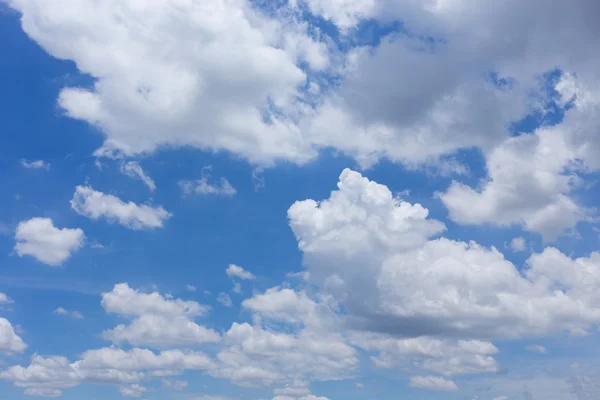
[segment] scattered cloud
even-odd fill
[[[43,160],[27,161],[29,160],[23,159],[21,161],[21,165],[26,168],[29,169],[42,169],[49,170],[51,165],[47,162]]]
[[[0,352],[5,353],[20,353],[24,352],[27,347],[22,338],[17,335],[11,323],[6,319],[0,317]]]
[[[122,162],[120,168],[122,173],[132,178],[140,179],[147,186],[150,191],[156,191],[156,185],[153,179],[146,175],[146,174],[138,162],[134,161],[129,161],[127,162]]]
[[[127,228],[134,230],[150,229],[163,227],[163,223],[173,215],[168,212],[161,206],[138,205],[133,202],[125,202],[115,196],[97,191],[88,186],[77,186],[73,199],[71,201],[71,208],[79,214],[94,220],[105,218],[109,221],[115,221]]]
[[[231,278],[238,278],[244,280],[252,280],[256,279],[255,275],[241,267],[234,264],[230,264],[226,270],[227,276]]]
[[[83,315],[79,312],[74,310],[70,311],[62,307],[58,307],[54,312],[55,314],[63,316],[66,316],[73,319],[84,319]]]
[[[186,291],[191,292],[196,292],[197,290],[195,286],[188,284],[186,286]]]
[[[459,389],[455,382],[445,379],[441,377],[429,376],[415,376],[410,378],[409,386],[417,388],[441,391],[456,391]]]
[[[16,229],[15,237],[16,243],[14,247],[15,252],[20,256],[28,255],[33,257],[39,261],[50,266],[59,266],[69,259],[73,253],[79,250],[83,245],[85,238],[84,231],[78,228],[73,229],[67,228],[56,228],[50,218],[42,218],[36,217],[19,223]]]
[[[523,237],[516,237],[511,240],[509,246],[513,251],[517,252],[521,252],[525,251],[527,243]]]
[[[221,292],[217,297],[217,301],[224,305],[226,307],[231,307],[232,305],[232,300],[228,293]]]
[[[221,177],[219,183],[209,183],[210,176],[209,172],[212,168],[209,166],[202,169],[202,176],[200,180],[193,181],[189,180],[183,180],[179,182],[179,185],[184,194],[216,195],[227,196],[234,196],[237,192],[236,190],[226,178]]]
[[[531,344],[533,345],[529,345],[526,347],[527,351],[541,354],[545,354],[547,353],[547,349],[544,346],[536,344]]]

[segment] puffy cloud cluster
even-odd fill
[[[442,231],[443,224],[427,218],[427,210],[418,205],[411,205],[395,197],[388,188],[370,181],[356,172],[345,170],[341,175],[337,190],[326,201],[307,200],[295,203],[288,211],[291,226],[297,238],[312,280],[344,303],[350,314],[349,319],[354,326],[381,332],[410,336],[452,336],[466,338],[500,338],[542,335],[564,331],[581,332],[600,322],[600,310],[597,306],[597,290],[600,286],[594,274],[600,266],[597,253],[574,261],[551,247],[530,258],[522,273],[496,249],[484,247],[474,242],[469,243],[430,237]]]
[[[128,342],[134,345],[143,345],[159,347],[178,345],[191,345],[220,341],[220,335],[213,330],[197,324],[192,319],[205,313],[209,309],[196,302],[166,297],[157,292],[146,294],[130,288],[126,283],[116,284],[111,292],[103,293],[101,304],[108,313],[114,313],[124,317],[134,318],[129,325],[121,324],[110,330],[104,331],[104,337],[116,343]]]
[[[0,352],[7,353],[20,353],[24,351],[27,347],[21,337],[16,334],[14,329],[12,325],[8,320],[4,318],[0,318]]]
[[[83,382],[99,384],[130,385],[121,387],[122,393],[134,394],[141,387],[139,383],[145,378],[166,369],[180,369],[205,370],[214,367],[214,363],[202,352],[186,352],[179,350],[168,350],[157,353],[144,349],[133,348],[127,351],[113,347],[86,351],[78,361],[70,362],[67,358],[59,356],[45,357],[35,354],[27,367],[13,366],[0,373],[0,378],[12,381],[15,385],[26,389],[26,393],[54,397],[62,394],[62,390],[77,386]]]

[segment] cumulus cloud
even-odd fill
[[[209,308],[196,302],[177,299],[162,295],[158,292],[142,293],[129,287],[126,283],[116,284],[111,292],[102,293],[102,305],[107,312],[121,315],[133,319],[128,325],[121,324],[104,332],[104,338],[117,343],[127,342],[136,345],[144,345],[160,347],[178,345],[191,345],[210,342],[216,342],[220,341],[220,335],[213,330],[197,324],[192,319],[205,313]]]
[[[228,277],[234,278],[238,278],[244,280],[253,280],[256,278],[255,275],[241,267],[234,264],[230,264],[226,270],[226,273]]]
[[[552,247],[530,257],[523,273],[494,248],[487,248],[474,242],[467,243],[441,238],[430,238],[443,230],[443,224],[427,218],[427,210],[419,205],[412,205],[397,198],[384,186],[370,181],[356,172],[345,170],[341,175],[337,190],[326,201],[307,200],[295,203],[288,211],[291,227],[296,236],[312,281],[343,302],[349,313],[349,320],[355,327],[410,336],[442,335],[475,338],[521,337],[531,335],[542,335],[568,330],[575,332],[587,329],[598,322],[600,313],[597,307],[596,290],[600,286],[596,279],[584,279],[600,267],[597,253],[573,261]]]
[[[172,215],[161,206],[138,205],[133,202],[125,202],[115,196],[97,191],[88,186],[77,186],[74,196],[70,203],[73,210],[82,215],[94,220],[105,218],[110,221],[116,221],[127,228],[135,230],[158,228],[162,227],[165,220],[169,219]]]
[[[21,161],[21,165],[26,168],[29,169],[42,169],[49,170],[51,165],[47,162],[43,160],[27,161],[29,160],[23,159]]]
[[[20,256],[28,255],[33,257],[43,263],[52,266],[58,266],[62,264],[71,257],[71,255],[82,247],[85,239],[84,231],[80,229],[60,228],[55,227],[51,218],[41,218],[37,217],[19,223],[16,229],[15,238],[17,242],[14,248],[15,252]]]
[[[153,179],[148,176],[144,171],[139,163],[135,161],[130,161],[121,163],[121,172],[128,176],[132,178],[140,179],[146,185],[150,191],[156,190],[156,185]]]
[[[168,350],[156,353],[146,349],[133,348],[127,351],[114,347],[85,351],[79,360],[71,363],[67,358],[59,356],[45,357],[35,354],[31,358],[29,366],[25,367],[19,365],[13,366],[0,373],[0,379],[11,381],[17,386],[25,388],[27,393],[47,394],[51,396],[60,396],[64,389],[75,387],[84,382],[99,384],[128,385],[129,389],[136,388],[144,378],[146,374],[167,369],[179,369],[202,370],[214,368],[214,363],[204,353],[198,352],[175,350]]]
[[[455,391],[459,389],[455,382],[445,379],[441,377],[429,376],[416,376],[410,378],[409,386],[422,389],[426,389],[442,391]]]
[[[15,302],[9,298],[9,296],[4,293],[0,292],[0,306],[5,305],[13,304]]]
[[[22,338],[17,335],[12,325],[8,320],[4,318],[0,318],[0,352],[9,353],[20,353],[24,351],[27,347]]]
[[[125,397],[136,397],[134,398],[140,397],[146,392],[149,390],[145,387],[138,384],[132,384],[132,385],[124,387],[123,386],[120,390],[121,395]]]
[[[86,121],[98,127],[106,136],[106,143],[96,154],[112,154],[115,150],[130,155],[153,151],[160,146],[191,146],[211,151],[224,150],[240,155],[256,162],[268,162],[278,159],[290,159],[301,163],[310,159],[316,154],[303,139],[291,117],[298,111],[297,100],[303,96],[300,89],[307,81],[307,75],[297,64],[304,63],[312,70],[319,71],[328,67],[329,61],[327,46],[309,36],[307,24],[289,15],[284,21],[266,16],[246,1],[211,0],[208,4],[172,2],[145,4],[125,3],[117,13],[110,2],[84,1],[67,13],[71,3],[66,0],[55,9],[46,7],[34,0],[18,0],[9,4],[23,14],[22,24],[24,31],[54,57],[75,61],[80,71],[98,78],[92,88],[66,87],[59,94],[59,104],[70,117]],[[80,29],[82,23],[101,33],[102,39],[86,29]],[[284,112],[270,112],[271,106]],[[118,58],[116,53],[126,55],[126,59]]]
[[[66,309],[62,307],[58,307],[54,312],[55,314],[63,316],[66,316],[73,319],[84,319],[83,315],[79,312],[75,310],[66,310]]]
[[[520,252],[525,251],[526,245],[527,244],[524,238],[522,237],[515,237],[510,241],[509,246],[512,250],[516,252]]]

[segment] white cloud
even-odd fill
[[[79,312],[74,310],[71,311],[66,309],[62,307],[58,307],[54,312],[56,314],[69,317],[73,319],[84,319],[83,315]]]
[[[478,340],[461,340],[457,341],[437,339],[425,336],[407,339],[400,339],[387,335],[359,332],[354,332],[350,337],[350,343],[371,352],[377,352],[372,358],[375,365],[381,368],[415,368],[448,376],[456,376],[483,373],[496,373],[501,370],[500,366],[491,355],[495,354],[499,351],[492,343]]]
[[[256,278],[255,275],[241,267],[234,264],[230,264],[226,270],[227,276],[233,278],[238,278],[244,280],[253,280]]]
[[[127,397],[136,397],[134,398],[140,397],[146,392],[149,390],[145,387],[138,384],[132,384],[132,385],[120,388],[120,392],[122,396]]]
[[[3,305],[7,305],[12,304],[15,302],[9,298],[5,293],[0,292],[0,306]]]
[[[231,307],[232,305],[232,300],[228,293],[221,292],[217,297],[217,301],[224,305],[226,307]]]
[[[441,377],[429,376],[415,376],[410,378],[409,386],[422,389],[426,389],[442,391],[455,391],[459,389],[455,382],[445,379]]]
[[[93,220],[97,220],[103,217],[111,221],[116,221],[122,225],[130,229],[136,230],[158,228],[162,227],[165,220],[169,219],[173,215],[160,206],[138,205],[132,202],[125,202],[115,196],[96,191],[92,188],[88,186],[77,186],[73,199],[71,201],[71,206],[76,212]]]
[[[547,353],[547,349],[544,346],[536,344],[531,344],[533,345],[529,345],[526,347],[527,351],[541,354],[545,354]]]
[[[63,389],[75,387],[83,383],[136,385],[149,374],[167,369],[207,370],[216,367],[213,361],[203,353],[190,351],[170,350],[154,353],[146,349],[133,348],[127,351],[113,347],[85,351],[79,360],[70,363],[67,358],[58,356],[44,357],[34,354],[31,359],[29,366],[25,367],[17,365],[0,372],[0,379],[11,381],[17,386],[26,389],[26,393],[46,393],[50,396],[60,396]]]
[[[51,165],[47,162],[43,160],[27,161],[29,160],[22,159],[21,161],[21,165],[26,168],[31,169],[44,169],[49,170]]]
[[[512,250],[516,252],[520,252],[525,251],[527,243],[523,237],[516,237],[511,240],[509,246]]]
[[[20,256],[29,255],[43,263],[52,266],[59,266],[69,259],[71,255],[82,247],[85,237],[83,230],[78,228],[74,229],[64,228],[56,228],[50,218],[41,218],[37,217],[26,221],[21,221],[16,228],[15,239],[17,242],[14,248],[15,252]]]
[[[111,292],[103,293],[101,304],[108,313],[116,313],[126,317],[133,317],[132,322],[128,325],[121,324],[110,330],[104,331],[104,338],[117,343],[126,342],[136,345],[146,345],[159,347],[173,345],[191,345],[210,342],[216,342],[220,341],[220,335],[213,330],[194,323],[193,318],[206,312],[208,308],[196,302],[176,299],[154,292],[147,294],[132,289],[124,283],[116,285]]]
[[[179,185],[184,194],[218,195],[225,196],[234,196],[237,192],[236,190],[225,177],[221,177],[219,183],[209,183],[210,175],[209,171],[213,168],[209,166],[202,168],[202,176],[200,180],[190,181],[192,180],[183,180],[179,182]]]
[[[304,256],[304,262],[310,272],[311,280],[343,303],[348,312],[349,323],[358,328],[412,336],[443,335],[477,338],[519,337],[533,335],[545,335],[566,330],[579,333],[600,321],[598,292],[600,281],[591,278],[600,267],[599,253],[574,260],[551,248],[530,257],[523,274],[495,248],[486,248],[474,242],[469,243],[429,238],[443,230],[443,224],[427,218],[427,210],[418,205],[412,205],[398,199],[384,186],[371,182],[354,171],[346,170],[341,174],[338,189],[325,201],[308,200],[295,203],[288,211],[290,222]]]
[[[150,191],[156,190],[156,185],[153,179],[146,175],[146,174],[138,162],[134,161],[127,162],[123,162],[121,165],[121,172],[128,176],[132,178],[136,178],[142,180],[144,184],[148,187]]]
[[[9,321],[4,318],[0,318],[0,352],[9,353],[21,353],[28,347],[19,336],[15,332],[13,327]]]
[[[316,154],[304,140],[291,118],[299,111],[298,99],[302,97],[300,89],[307,81],[306,73],[296,64],[304,61],[311,69],[320,71],[329,65],[327,45],[312,39],[307,33],[308,26],[289,13],[280,20],[268,17],[244,1],[211,0],[206,3],[169,1],[161,3],[124,3],[117,12],[110,2],[82,1],[74,9],[68,0],[51,8],[32,0],[17,0],[9,4],[23,14],[22,29],[49,53],[58,58],[73,60],[81,72],[94,76],[97,80],[91,89],[64,87],[59,96],[59,104],[70,117],[86,121],[98,127],[106,136],[104,147],[97,154],[110,154],[117,150],[128,155],[150,152],[161,146],[191,146],[211,151],[223,150],[243,156],[254,162],[270,162],[277,159],[288,159],[298,162],[308,161]],[[273,107],[284,112],[268,112]],[[92,27],[93,34],[81,26]],[[269,121],[264,120],[265,113],[269,114]]]

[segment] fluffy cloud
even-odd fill
[[[20,353],[24,351],[27,347],[22,338],[17,335],[14,330],[12,325],[8,320],[4,318],[0,318],[0,352],[11,353]]]
[[[516,337],[547,334],[567,330],[578,332],[589,328],[600,320],[597,293],[600,284],[597,279],[589,279],[600,266],[598,255],[572,260],[555,249],[549,249],[530,258],[523,274],[495,248],[486,248],[474,242],[468,243],[430,237],[442,231],[443,225],[427,218],[427,210],[418,205],[411,205],[395,197],[386,187],[372,182],[353,171],[346,170],[341,174],[338,189],[325,201],[308,200],[295,203],[288,211],[291,226],[296,236],[312,281],[324,289],[345,305],[349,313],[348,320],[354,327],[411,336],[441,335],[474,338]]]
[[[440,377],[430,376],[416,376],[410,378],[409,386],[417,388],[434,390],[443,391],[455,391],[459,389],[455,382]]]
[[[31,359],[29,367],[13,366],[0,373],[0,379],[11,381],[17,386],[26,389],[26,393],[53,397],[61,395],[64,389],[75,387],[84,382],[99,384],[129,384],[128,389],[136,388],[140,381],[148,374],[166,369],[181,369],[204,370],[216,367],[208,356],[200,352],[186,352],[179,350],[170,350],[159,353],[154,353],[148,350],[135,348],[127,351],[113,347],[86,351],[76,362],[70,362],[67,358],[58,356],[48,357],[43,357],[36,354]]]
[[[255,275],[241,267],[234,264],[230,264],[226,270],[226,273],[228,277],[234,278],[238,278],[244,280],[253,280],[256,278]]]
[[[136,178],[142,180],[143,183],[152,191],[156,190],[156,185],[153,179],[148,176],[144,171],[139,163],[134,161],[130,161],[128,162],[123,162],[120,167],[122,172],[126,175],[132,178]]]
[[[516,252],[520,252],[525,251],[526,245],[527,244],[524,238],[522,237],[514,237],[509,244],[509,246],[512,250]]]
[[[80,229],[56,228],[50,218],[38,218],[40,217],[20,222],[16,229],[15,238],[17,242],[14,249],[19,256],[29,255],[35,258],[42,263],[52,266],[59,266],[70,258],[71,254],[75,252],[81,248],[85,239],[84,231]]]
[[[216,342],[220,341],[220,335],[213,330],[199,325],[193,321],[193,318],[206,312],[208,308],[196,302],[166,297],[157,292],[149,293],[143,293],[132,289],[126,284],[116,284],[112,291],[102,294],[102,305],[107,312],[133,318],[132,322],[128,325],[121,324],[110,330],[104,331],[104,338],[117,343],[126,342],[136,345],[161,346],[184,345],[191,345],[209,342]]]
[[[22,159],[21,161],[21,165],[26,168],[31,169],[44,169],[49,170],[50,168],[50,163],[47,162],[43,160],[27,161],[29,160]]]
[[[60,92],[59,103],[69,116],[86,121],[100,128],[106,136],[106,142],[98,154],[106,154],[117,150],[126,154],[137,154],[151,151],[163,145],[191,146],[209,150],[226,150],[259,162],[268,162],[281,157],[301,162],[311,159],[315,154],[304,141],[290,117],[296,113],[298,99],[302,94],[299,89],[307,83],[306,73],[296,64],[304,62],[313,70],[322,70],[328,66],[327,46],[312,39],[307,33],[307,24],[297,21],[291,14],[281,20],[267,17],[244,0],[211,0],[207,3],[182,2],[171,0],[162,4],[126,2],[117,11],[110,1],[83,1],[74,6],[70,0],[64,0],[57,8],[50,8],[36,0],[14,0],[9,4],[23,14],[22,25],[25,32],[55,57],[73,60],[81,71],[97,78],[92,88],[67,87]],[[268,112],[273,108],[284,112]],[[80,26],[93,27],[91,31]]]
[[[145,387],[138,384],[132,384],[132,385],[120,388],[120,393],[125,397],[141,397],[144,393],[148,391],[149,390]]]
[[[396,368],[400,366],[406,368],[418,368],[423,371],[433,372],[447,376],[454,376],[483,373],[495,373],[501,370],[500,366],[492,356],[499,351],[492,343],[476,340],[460,340],[455,342],[427,337],[421,337],[406,339],[400,339],[387,335],[359,332],[354,332],[350,338],[350,342],[354,345],[372,352],[378,352],[372,358],[375,365],[381,368]]]
[[[3,305],[8,305],[14,303],[14,301],[9,298],[5,293],[0,292],[0,306]]]
[[[110,221],[116,221],[122,225],[130,229],[136,230],[158,228],[163,226],[164,221],[173,216],[163,208],[158,206],[138,205],[132,202],[125,202],[115,196],[96,191],[92,188],[88,186],[77,186],[74,196],[70,203],[73,210],[82,215],[94,220],[99,220],[102,216]]]

